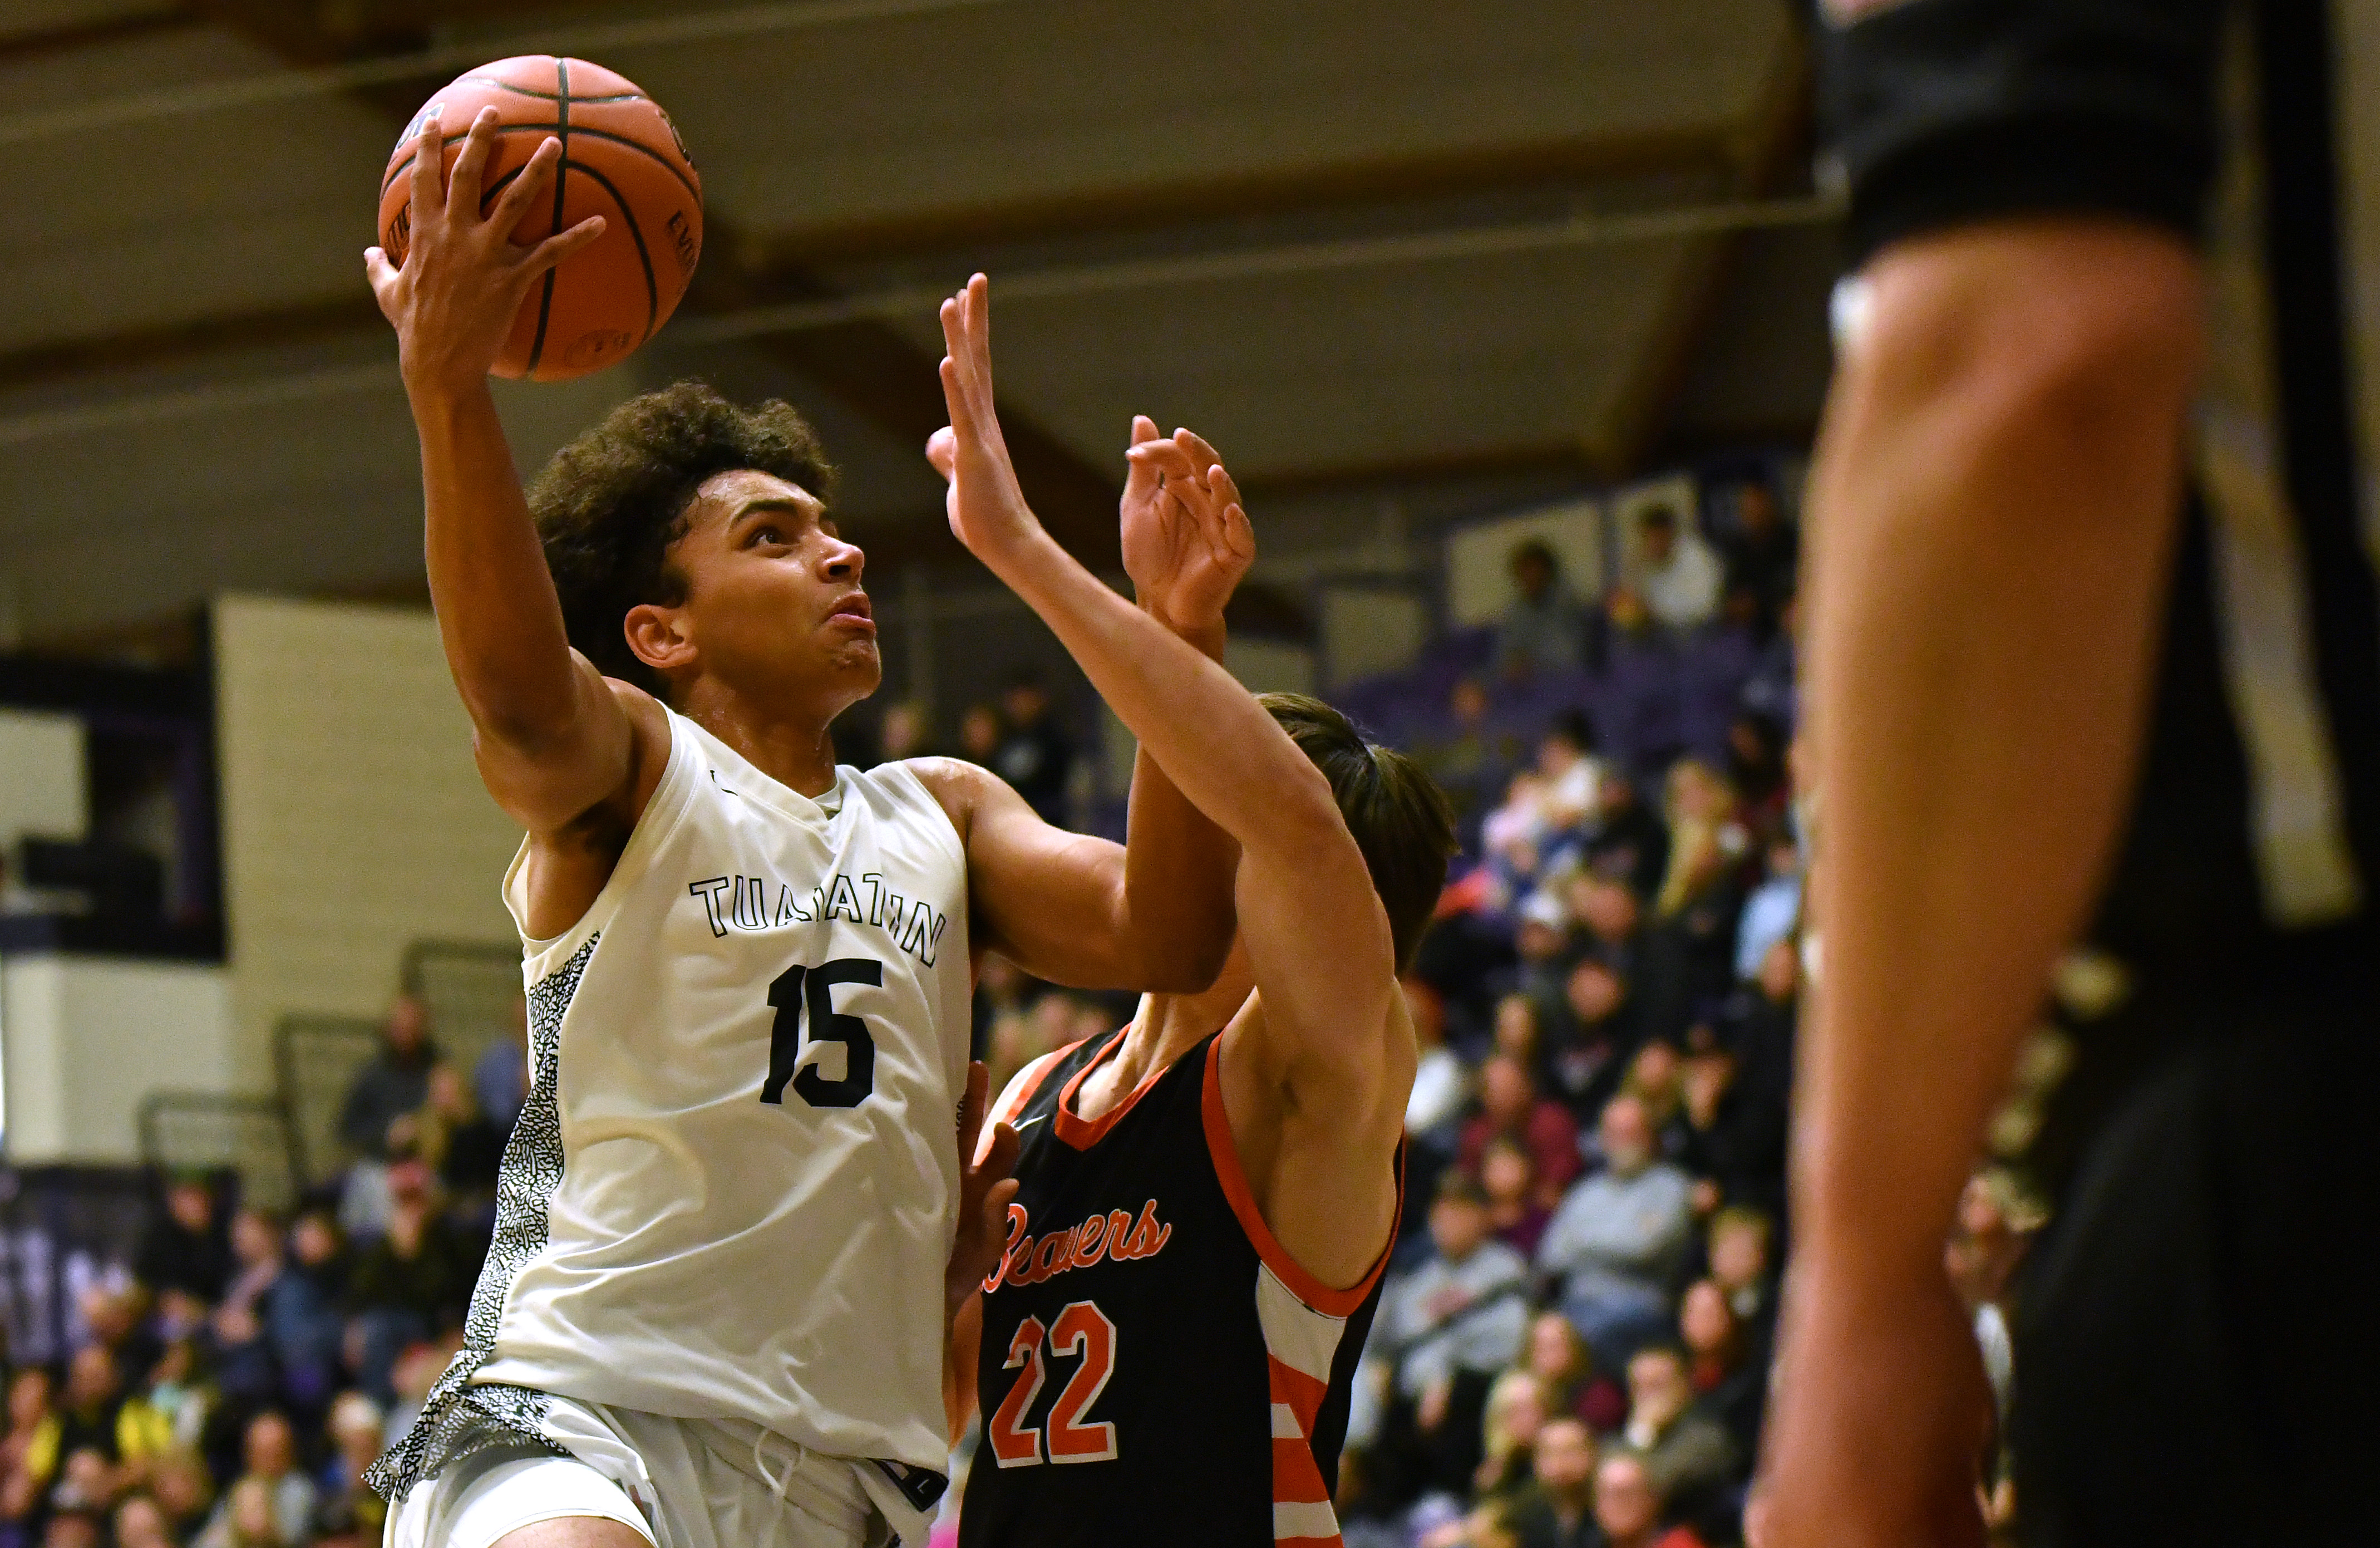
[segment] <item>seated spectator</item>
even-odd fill
[[[1745,1337],[1748,1359],[1765,1369],[1774,1342],[1778,1291],[1771,1258],[1773,1227],[1769,1217],[1755,1208],[1730,1205],[1717,1212],[1708,1226],[1706,1253],[1709,1278],[1726,1297],[1730,1310]]]
[[[1501,996],[1496,1003],[1491,1033],[1491,1052],[1516,1059],[1531,1069],[1536,1067],[1540,1041],[1538,1011],[1536,1003],[1525,993],[1514,993]]]
[[[1586,865],[1598,873],[1624,882],[1639,899],[1652,896],[1660,886],[1670,865],[1670,838],[1667,823],[1639,796],[1635,780],[1618,769],[1609,769],[1597,784],[1598,809],[1589,829],[1582,854]]]
[[[989,769],[992,768],[1005,732],[998,709],[990,703],[979,702],[971,705],[962,713],[958,725],[955,757]]]
[[[1470,1074],[1461,1058],[1444,1044],[1445,1019],[1442,1003],[1434,990],[1410,975],[1401,981],[1415,1031],[1419,1055],[1405,1117],[1405,1133],[1415,1142],[1451,1155],[1458,1140],[1461,1114],[1469,1098]]]
[[[1669,1160],[1680,1160],[1686,1149],[1688,1126],[1682,1085],[1683,1061],[1675,1043],[1655,1037],[1639,1045],[1627,1066],[1619,1088],[1642,1104],[1654,1135],[1657,1152]]]
[[[1548,893],[1539,892],[1527,895],[1519,909],[1515,943],[1517,960],[1511,969],[1495,977],[1506,992],[1524,995],[1535,1006],[1541,1030],[1547,1018],[1559,1014],[1569,959],[1569,917],[1560,901]]]
[[[1765,877],[1746,897],[1739,919],[1734,960],[1736,978],[1748,981],[1756,978],[1769,947],[1793,933],[1801,919],[1803,900],[1803,867],[1799,846],[1790,834],[1780,829],[1772,835],[1765,853]]]
[[[1072,742],[1055,719],[1046,681],[1039,670],[1026,665],[1013,671],[1002,694],[1004,728],[990,765],[1046,822],[1062,828],[1072,827],[1068,807],[1068,785],[1075,756]]]
[[[1642,1103],[1624,1095],[1614,1097],[1603,1113],[1597,1130],[1606,1166],[1573,1188],[1556,1212],[1541,1243],[1536,1262],[1541,1272],[1562,1281],[1560,1305],[1582,1333],[1599,1365],[1617,1370],[1640,1346],[1666,1335],[1670,1324],[1667,1293],[1677,1275],[1691,1232],[1690,1180],[1681,1169],[1656,1157],[1653,1134]]]
[[[196,1353],[189,1338],[178,1338],[169,1342],[140,1389],[119,1410],[117,1424],[118,1453],[127,1487],[143,1487],[158,1459],[173,1451],[200,1444],[210,1408],[206,1388],[197,1381]]]
[[[1533,1450],[1534,1486],[1516,1502],[1506,1517],[1520,1548],[1604,1548],[1592,1509],[1597,1448],[1586,1424],[1572,1416],[1563,1415],[1548,1420],[1537,1431]]]
[[[1791,786],[1786,756],[1788,734],[1776,720],[1754,711],[1739,713],[1729,725],[1726,779],[1737,796],[1739,819],[1750,829],[1775,830],[1783,827],[1790,809]]]
[[[506,1018],[504,1034],[490,1043],[472,1067],[472,1089],[480,1111],[507,1136],[526,1101],[528,1079],[528,1006],[526,996],[515,997]]]
[[[1482,1421],[1482,1458],[1473,1477],[1473,1497],[1481,1501],[1512,1501],[1523,1493],[1533,1481],[1532,1456],[1536,1439],[1548,1414],[1544,1396],[1534,1376],[1524,1369],[1513,1369],[1497,1377],[1488,1393]]]
[[[1557,1310],[1539,1312],[1530,1323],[1525,1363],[1547,1395],[1549,1411],[1578,1418],[1597,1432],[1615,1431],[1624,1422],[1628,1399],[1618,1384],[1596,1371],[1589,1351],[1573,1324]]]
[[[485,1228],[492,1224],[498,1176],[508,1131],[480,1112],[471,1090],[455,1066],[441,1063],[431,1069],[421,1127],[423,1158],[434,1167],[457,1213]]]
[[[1578,872],[1566,882],[1562,895],[1571,920],[1585,932],[1587,954],[1613,968],[1624,980],[1635,968],[1641,932],[1642,908],[1636,895],[1622,882],[1590,869]]]
[[[1496,1237],[1525,1259],[1531,1258],[1552,1213],[1536,1184],[1534,1166],[1528,1151],[1505,1135],[1489,1140],[1480,1157],[1480,1176]]]
[[[1541,781],[1537,799],[1542,827],[1549,833],[1565,834],[1582,830],[1597,807],[1597,791],[1602,767],[1594,755],[1595,740],[1591,724],[1583,712],[1573,710],[1561,714],[1539,742],[1536,768]]]
[[[103,1548],[103,1525],[105,1516],[103,1508],[91,1506],[60,1507],[46,1523],[42,1539],[42,1548]]]
[[[364,1481],[364,1473],[383,1449],[385,1417],[377,1405],[360,1392],[342,1393],[332,1406],[327,1424],[333,1450],[321,1476],[317,1525],[325,1536],[356,1539],[368,1545],[381,1542],[387,1505]]]
[[[343,1143],[358,1155],[371,1161],[387,1161],[391,1125],[421,1108],[427,1100],[429,1073],[436,1062],[436,1050],[431,1039],[427,1012],[420,999],[403,993],[393,1002],[382,1029],[382,1043],[379,1053],[356,1074],[343,1103],[337,1132]]]
[[[1498,632],[1497,663],[1508,676],[1521,677],[1538,673],[1576,669],[1580,665],[1584,635],[1585,613],[1562,579],[1559,559],[1550,544],[1534,538],[1516,544],[1507,559],[1514,591]]]
[[[1729,1054],[1727,1080],[1716,1095],[1706,1131],[1696,1137],[1698,1164],[1718,1185],[1726,1201],[1753,1204],[1777,1217],[1784,1207],[1787,1132],[1798,1017],[1798,993],[1801,974],[1799,944],[1791,937],[1771,944],[1755,986],[1731,999],[1722,1031]]]
[[[1462,830],[1467,834],[1481,818],[1504,781],[1512,761],[1510,747],[1500,746],[1488,726],[1491,701],[1484,683],[1467,676],[1457,681],[1450,691],[1445,724],[1439,732],[1418,741],[1412,754],[1448,797]]]
[[[1675,509],[1662,504],[1646,510],[1638,522],[1638,551],[1627,582],[1655,623],[1672,633],[1686,633],[1709,622],[1718,614],[1725,574],[1718,556],[1700,535],[1683,527]]]
[[[122,1380],[115,1355],[105,1344],[93,1343],[77,1351],[68,1364],[67,1383],[59,1408],[58,1452],[63,1457],[86,1449],[99,1453],[111,1467],[119,1459],[118,1422],[123,1405]]]
[[[318,1497],[316,1486],[298,1466],[297,1436],[286,1416],[269,1409],[250,1420],[243,1438],[244,1472],[233,1484],[201,1538],[201,1544],[216,1540],[241,1548],[260,1541],[295,1546],[309,1542]],[[266,1515],[261,1522],[254,1518],[255,1502],[261,1496]]]
[[[1581,1169],[1576,1126],[1560,1103],[1538,1096],[1533,1074],[1521,1061],[1500,1054],[1485,1060],[1480,1071],[1480,1111],[1464,1127],[1458,1153],[1458,1164],[1470,1177],[1479,1177],[1482,1159],[1489,1140],[1501,1136],[1521,1147],[1533,1163],[1540,1198],[1548,1202],[1559,1198]]]
[[[1779,613],[1795,593],[1798,577],[1799,534],[1796,527],[1783,518],[1770,488],[1764,482],[1746,482],[1736,493],[1733,527],[1724,545],[1727,584],[1750,591],[1756,602],[1764,627],[1773,628]]]
[[[49,1501],[54,1523],[58,1514],[87,1514],[95,1518],[103,1518],[118,1495],[117,1470],[98,1449],[86,1446],[68,1452],[56,1482],[53,1487]]]
[[[166,1188],[164,1213],[151,1217],[135,1249],[134,1276],[153,1294],[178,1291],[207,1304],[222,1297],[232,1272],[231,1256],[217,1219],[214,1196],[206,1180],[196,1173],[175,1176]]]
[[[1454,1495],[1467,1492],[1481,1454],[1482,1417],[1490,1384],[1521,1351],[1527,1319],[1528,1271],[1525,1260],[1491,1237],[1486,1198],[1475,1180],[1451,1172],[1441,1183],[1428,1218],[1434,1253],[1383,1303],[1374,1338],[1390,1371],[1391,1392],[1375,1454],[1382,1496],[1401,1505],[1431,1487]]]
[[[185,1541],[197,1531],[207,1518],[213,1496],[212,1478],[196,1448],[177,1448],[154,1461],[149,1471],[149,1493],[165,1518],[169,1533],[176,1542]]]
[[[164,1512],[155,1500],[144,1494],[133,1494],[117,1505],[113,1519],[114,1548],[176,1548],[176,1543]]]
[[[1556,1021],[1557,1034],[1541,1042],[1537,1068],[1548,1093],[1576,1117],[1597,1114],[1618,1085],[1623,1057],[1635,1042],[1637,1030],[1625,979],[1616,966],[1599,957],[1587,957],[1572,965],[1564,983],[1564,1017]]]
[[[1601,1535],[1601,1548],[1703,1548],[1702,1539],[1683,1524],[1663,1530],[1663,1497],[1643,1458],[1621,1450],[1605,1457],[1595,1470],[1594,1514]]]
[[[349,1263],[334,1221],[328,1212],[315,1209],[299,1217],[289,1235],[290,1256],[265,1303],[266,1331],[281,1370],[284,1394],[301,1413],[318,1413],[336,1387],[341,1367]]]
[[[30,1365],[17,1371],[8,1384],[7,1433],[0,1443],[0,1528],[25,1530],[45,1500],[61,1460],[60,1441],[63,1425],[54,1409],[52,1380],[46,1369]]]
[[[1741,1457],[1733,1440],[1717,1421],[1696,1410],[1686,1355],[1673,1345],[1658,1345],[1640,1350],[1627,1364],[1631,1408],[1621,1436],[1627,1451],[1642,1461],[1649,1482],[1659,1498],[1682,1513],[1733,1481]]]
[[[196,1542],[194,1548],[300,1548],[306,1539],[287,1535],[281,1527],[273,1486],[260,1478],[243,1476],[228,1490],[223,1504]]]
[[[211,1332],[217,1384],[225,1396],[236,1403],[265,1403],[278,1396],[281,1374],[266,1324],[268,1298],[285,1274],[280,1222],[258,1210],[245,1209],[233,1217],[232,1238],[237,1273],[212,1317]]]
[[[417,1159],[401,1161],[390,1169],[394,1207],[389,1229],[358,1261],[349,1288],[349,1304],[361,1328],[356,1370],[359,1384],[377,1400],[395,1399],[389,1378],[396,1356],[409,1345],[460,1323],[480,1267],[480,1257],[447,1220],[426,1166]]]
[[[1739,701],[1743,708],[1790,730],[1798,724],[1798,657],[1796,639],[1798,633],[1799,603],[1790,598],[1779,614],[1779,628],[1761,645],[1750,675],[1740,690]]]
[[[1750,1344],[1722,1289],[1707,1277],[1690,1286],[1681,1300],[1680,1332],[1688,1361],[1695,1411],[1718,1423],[1729,1434],[1741,1459],[1756,1456],[1767,1383],[1767,1370],[1753,1361]]]

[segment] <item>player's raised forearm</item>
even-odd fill
[[[1142,966],[1144,986],[1186,991],[1206,988],[1221,969],[1236,927],[1233,889],[1239,846],[1182,792],[1146,747],[1136,750],[1129,801],[1123,881],[1123,931]],[[1209,660],[1220,662],[1225,637],[1219,620],[1209,628],[1172,630]]]
[[[1840,1288],[1925,1286],[1937,1279],[1953,1204],[2057,956],[2080,932],[2111,846],[2144,713],[2157,596],[2177,506],[2183,407],[2196,373],[2195,266],[2177,242],[2140,229],[2042,223],[1971,231],[1907,245],[1872,266],[1868,331],[1847,347],[1814,481],[1812,727],[1827,818],[1813,901],[1828,969],[1803,1057],[1796,1112],[1795,1213],[1802,1262]]]
[[[578,712],[580,691],[558,602],[492,397],[483,381],[462,392],[418,386],[412,395],[420,444],[425,496],[425,554],[431,595],[448,660],[466,706],[481,736],[527,750],[564,735]]]

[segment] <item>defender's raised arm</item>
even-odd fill
[[[1107,701],[1188,798],[1243,847],[1237,891],[1242,933],[1251,943],[1269,1018],[1326,1037],[1342,1028],[1373,1057],[1350,1060],[1357,1072],[1377,1071],[1379,1033],[1394,995],[1395,952],[1387,915],[1326,777],[1249,692],[1215,664],[1102,583],[1050,539],[1025,503],[1008,459],[992,401],[987,282],[980,274],[941,311],[950,354],[941,368],[953,422],[936,457],[953,472],[948,508],[955,534],[1053,628]],[[1244,511],[1229,499],[1201,542],[1252,549]],[[1268,973],[1268,955],[1302,957],[1298,972]]]

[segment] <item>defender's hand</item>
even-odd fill
[[[1123,560],[1145,608],[1177,632],[1187,634],[1221,627],[1224,607],[1255,559],[1254,536],[1235,490],[1212,446],[1187,429],[1179,429],[1170,440],[1160,436],[1152,420],[1136,416],[1127,457],[1129,471],[1121,508]]]
[[[965,290],[941,304],[941,318],[948,351],[939,369],[952,421],[930,439],[927,457],[950,482],[946,505],[953,531],[972,554],[998,570],[1001,561],[1044,534],[1021,493],[997,417],[990,355],[988,279],[977,273]]]
[[[425,120],[419,134],[410,177],[408,250],[400,268],[377,246],[365,251],[366,269],[377,299],[398,334],[401,366],[410,392],[455,391],[478,385],[492,366],[531,287],[546,272],[601,235],[605,222],[596,215],[526,249],[509,238],[536,200],[547,192],[562,151],[558,140],[549,138],[486,213],[480,208],[485,170],[495,139],[498,115],[489,106],[473,122],[450,177],[444,173],[443,128],[435,116]]]
[[[1020,1186],[1011,1176],[1020,1148],[1016,1131],[1005,1122],[995,1124],[988,1136],[982,1132],[989,1102],[989,1071],[983,1061],[970,1062],[966,1091],[958,1111],[958,1140],[962,1169],[957,1233],[945,1272],[946,1319],[953,1316],[1000,1262],[1006,1248],[1007,1210]]]

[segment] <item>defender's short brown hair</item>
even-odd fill
[[[1259,701],[1328,779],[1340,810],[1361,851],[1390,923],[1398,971],[1409,965],[1442,894],[1449,860],[1457,851],[1454,815],[1446,797],[1415,762],[1393,750],[1367,742],[1343,713],[1318,700],[1300,694],[1260,694]]]
[[[685,381],[627,400],[559,451],[528,486],[528,500],[560,600],[569,641],[602,672],[665,697],[664,683],[626,647],[623,620],[639,604],[674,605],[685,599],[685,580],[668,562],[668,549],[688,528],[690,504],[703,481],[721,472],[751,469],[778,476],[831,505],[837,476],[812,428],[795,409],[776,399],[748,408],[731,402],[699,381]]]

